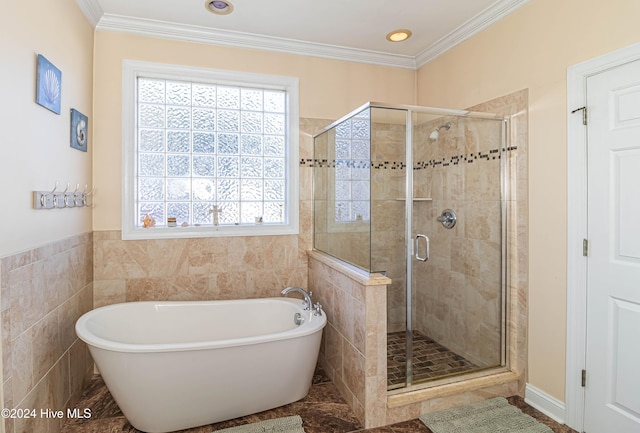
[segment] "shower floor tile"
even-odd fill
[[[420,333],[413,331],[413,383],[431,379],[454,375],[479,369],[479,367],[468,360]],[[406,335],[404,331],[388,333],[387,340],[388,351],[387,384],[391,388],[405,383],[406,371],[406,354],[405,343]]]

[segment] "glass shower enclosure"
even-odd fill
[[[389,105],[370,102],[330,125],[314,137],[314,248],[367,271],[383,273],[392,280],[387,293],[387,381],[389,390],[458,379],[461,375],[506,366],[506,273],[507,157],[507,120],[494,114],[410,106]]]

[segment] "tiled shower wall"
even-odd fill
[[[4,407],[37,409],[37,417],[29,419],[4,419],[6,431],[10,433],[35,432],[58,432],[63,420],[38,416],[40,409],[62,410],[74,404],[81,394],[83,387],[93,371],[93,364],[86,345],[77,338],[75,332],[75,321],[93,306],[93,243],[91,234],[82,234],[35,249],[4,257],[0,261],[2,329]]]
[[[94,231],[95,257],[94,280],[94,301],[95,307],[121,302],[144,300],[207,300],[249,298],[277,296],[282,289],[288,286],[307,287],[307,264],[306,251],[312,248],[312,168],[304,162],[313,158],[313,134],[329,124],[329,120],[309,119],[300,119],[300,177],[299,181],[300,201],[300,235],[209,238],[160,240],[122,240],[120,231]]]

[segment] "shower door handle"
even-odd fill
[[[429,252],[430,246],[429,239],[426,235],[422,234],[417,234],[415,240],[415,258],[420,261],[426,262],[429,258]],[[419,247],[421,238],[425,240],[426,249],[425,250],[425,254],[422,258],[420,255],[420,249]]]

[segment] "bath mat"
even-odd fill
[[[215,433],[306,433],[302,427],[302,420],[300,416],[296,415],[295,416],[285,417],[268,420],[250,424],[233,427],[215,431]]]
[[[433,413],[423,414],[418,418],[434,433],[553,433],[550,428],[540,423],[514,406],[510,405],[504,397],[499,397],[469,405],[449,409]]]

